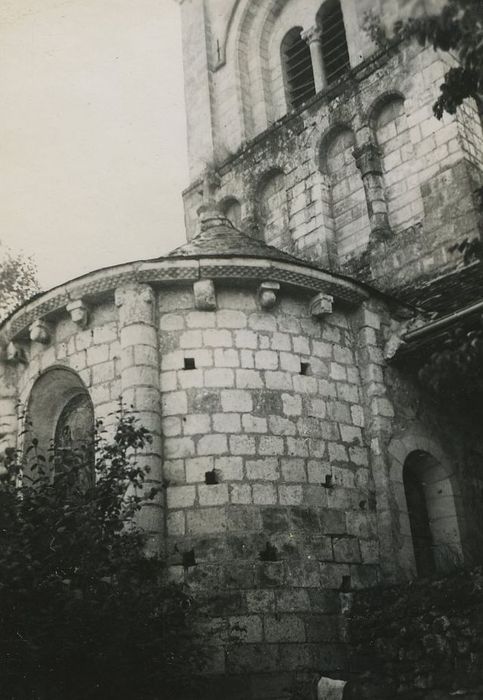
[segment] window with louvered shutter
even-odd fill
[[[302,29],[301,27],[295,27],[289,31],[282,42],[281,50],[284,69],[285,84],[288,104],[292,108],[296,108],[315,95],[315,90],[313,70],[310,49],[308,45],[300,36]]]
[[[333,83],[337,80],[346,72],[350,69],[350,64],[345,29],[342,12],[339,0],[330,0],[324,4],[319,12],[318,18],[322,33],[321,39],[322,47],[322,54],[327,85]]]

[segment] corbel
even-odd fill
[[[332,313],[333,309],[333,296],[323,293],[319,293],[315,296],[314,296],[310,302],[309,309],[311,315],[317,318],[323,317]]]
[[[89,308],[82,299],[77,299],[70,302],[66,305],[66,310],[69,314],[73,322],[82,329],[86,328],[88,324],[89,320]]]
[[[20,346],[15,343],[16,342],[10,341],[4,349],[3,358],[7,363],[12,364],[27,364],[27,358],[24,349]]]
[[[277,282],[265,281],[260,284],[258,291],[258,297],[260,305],[263,309],[268,309],[272,308],[275,304],[277,300],[277,295],[280,290],[280,284]]]
[[[208,311],[216,310],[217,309],[215,286],[213,280],[209,279],[202,279],[193,283],[194,301],[194,305],[197,310]]]
[[[45,345],[49,343],[51,338],[51,329],[48,323],[40,319],[38,319],[32,323],[29,328],[29,333],[31,341],[40,343]]]

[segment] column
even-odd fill
[[[161,410],[160,403],[158,342],[155,321],[155,295],[151,287],[145,284],[129,283],[116,289],[115,300],[119,315],[121,356],[121,382],[122,400],[125,405],[134,409],[141,425],[149,430],[152,436],[152,441],[138,457],[139,462],[149,467],[150,471],[145,483],[145,489],[162,484]],[[148,550],[156,552],[162,551],[164,543],[164,492],[160,492],[155,500],[142,508],[138,518],[138,523],[148,534]]]
[[[355,148],[353,152],[357,167],[361,172],[365,193],[371,229],[374,236],[382,238],[387,237],[390,233],[388,218],[387,203],[386,199],[382,172],[381,155],[377,146],[373,143],[368,141],[359,147]]]
[[[322,48],[321,39],[322,35],[321,30],[316,26],[314,26],[301,33],[301,38],[308,43],[310,49],[314,79],[315,89],[316,93],[322,90],[326,87],[326,80],[322,54]]]

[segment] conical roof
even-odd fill
[[[229,220],[221,214],[216,212],[210,213],[201,220],[201,231],[189,242],[173,250],[167,257],[172,258],[226,257],[248,257],[269,259],[307,265],[305,261],[280,250],[235,228]]]

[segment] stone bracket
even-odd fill
[[[51,339],[51,329],[48,323],[40,319],[37,319],[30,325],[29,330],[30,340],[34,342],[38,342],[45,345],[49,343]]]
[[[266,281],[260,284],[258,291],[258,297],[260,305],[263,309],[268,309],[272,308],[275,304],[277,300],[277,295],[280,290],[280,283],[276,282]]]
[[[78,299],[72,301],[66,305],[66,310],[70,315],[72,321],[83,330],[88,325],[89,319],[89,308],[82,299]]]
[[[333,296],[324,293],[320,293],[311,299],[309,309],[311,315],[317,317],[315,318],[320,318],[332,313],[333,309]]]
[[[342,700],[344,693],[344,689],[347,683],[346,681],[337,680],[329,677],[321,677],[318,682],[317,687],[317,700]]]
[[[194,305],[197,310],[208,311],[216,310],[217,306],[215,286],[213,280],[209,279],[202,279],[193,283],[194,301]]]
[[[8,343],[4,351],[2,359],[11,364],[27,364],[27,358],[24,349],[12,341]]]

